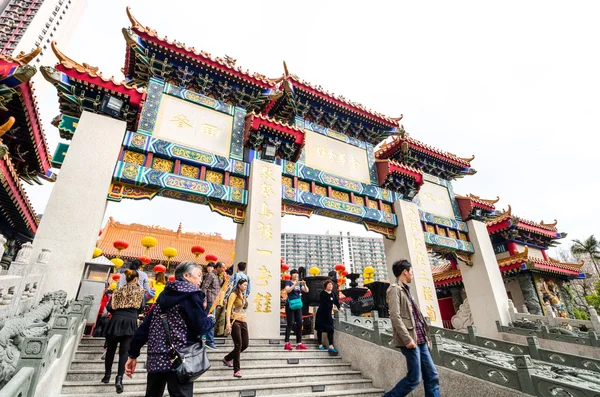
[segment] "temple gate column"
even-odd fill
[[[247,261],[247,273],[251,281],[251,290],[248,300],[247,319],[250,338],[261,338],[280,339],[280,322],[279,318],[281,269],[280,268],[281,246],[281,194],[282,188],[281,177],[282,171],[280,165],[255,159],[251,164],[248,194],[248,203],[244,224],[238,226],[236,240],[235,262]]]
[[[50,250],[45,279],[42,286],[42,293],[57,290],[65,290],[70,298],[74,298],[81,280],[84,263],[91,258],[102,223],[107,203],[107,196],[126,127],[126,122],[105,116],[83,111],[66,157],[45,209],[33,243],[33,258],[37,258],[43,248]]]
[[[508,307],[508,298],[486,225],[482,222],[470,219],[467,223],[469,230],[469,236],[475,251],[473,255],[473,266],[469,266],[462,262],[458,264],[469,303],[474,324],[477,328],[477,333],[487,337],[499,337],[495,321],[500,321],[502,325],[508,325],[509,320]]]
[[[414,275],[410,288],[413,297],[420,308],[424,316],[429,317],[432,325],[442,327],[442,321],[439,308],[423,231],[421,224],[417,205],[407,201],[399,200],[394,203],[394,211],[398,220],[398,225],[395,240],[384,239],[384,243],[389,279],[393,284],[396,279],[392,271],[392,265],[396,260],[405,259],[412,263]]]

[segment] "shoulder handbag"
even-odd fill
[[[291,311],[292,310],[302,309],[303,305],[302,300],[299,298],[296,298],[292,299],[288,299],[288,305]]]
[[[170,330],[167,319],[167,314],[160,313],[160,315],[165,332],[167,344],[169,345],[173,353],[174,357],[172,361],[174,369],[181,383],[187,383],[192,382],[200,377],[205,372],[209,369],[211,365],[206,352],[205,347],[201,341],[177,350],[174,346],[172,342]]]

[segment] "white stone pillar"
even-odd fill
[[[390,281],[394,284],[395,277],[392,271],[392,265],[396,260],[407,259],[413,266],[414,277],[410,287],[412,295],[424,315],[430,318],[432,325],[442,327],[442,321],[439,308],[423,231],[420,221],[417,205],[411,202],[399,200],[394,203],[394,210],[398,220],[398,225],[395,240],[384,239],[384,243],[389,277]]]
[[[469,300],[474,324],[477,329],[477,334],[493,338],[499,336],[495,322],[500,321],[502,325],[506,325],[510,322],[509,313],[509,301],[496,258],[486,226],[483,222],[472,220],[468,224],[470,239],[474,247],[473,266],[469,266],[459,261],[458,266],[461,272],[466,293]]]
[[[280,303],[280,287],[281,271],[280,267],[281,247],[281,166],[260,160],[252,160],[249,181],[248,203],[244,225],[238,226],[236,240],[235,262],[245,261],[248,265],[247,273],[251,281],[251,290],[247,315],[249,334],[251,338],[262,338],[279,339],[280,335],[279,309]]]
[[[37,258],[43,248],[50,250],[47,267],[47,272],[41,293],[62,289],[68,293],[69,298],[74,298],[80,284],[84,263],[91,258],[106,209],[107,196],[126,127],[125,122],[108,117],[84,111],[80,119],[69,150],[53,188],[33,243],[34,251],[33,257]]]

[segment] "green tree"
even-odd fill
[[[597,273],[600,277],[600,270],[599,266],[598,261],[600,261],[600,245],[598,241],[593,234],[583,241],[575,239],[573,240],[573,244],[571,247],[571,252],[575,255],[581,255],[589,257],[590,260],[594,266]]]
[[[600,311],[600,282],[599,280],[596,284],[594,293],[585,297],[589,305],[593,306],[599,313]]]

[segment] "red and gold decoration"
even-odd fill
[[[96,247],[97,248],[94,248],[93,254],[93,258],[96,258],[102,255],[102,250],[100,248]]]
[[[281,263],[281,270],[282,276],[287,274],[287,270],[288,272],[290,268],[289,265],[285,264],[286,263]]]
[[[196,259],[196,263],[198,263],[199,257],[201,254],[205,253],[205,248],[201,246],[197,245],[193,246],[192,246],[191,250],[192,254],[194,254]]]
[[[218,257],[217,256],[212,254],[209,254],[205,256],[205,260],[208,262],[216,262],[218,261]]]
[[[163,250],[163,254],[166,258],[167,256],[167,267],[169,266],[170,262],[171,259],[177,256],[178,252],[175,248],[171,247],[167,247]]]
[[[122,274],[115,273],[117,274],[114,274],[111,276],[112,280],[117,281],[120,279],[121,275]]]
[[[154,267],[153,269],[155,273],[159,273],[163,272],[163,274],[167,270],[165,266],[160,264],[155,266]]]
[[[346,267],[342,264],[337,264],[334,268],[334,269],[338,274],[338,286],[340,287],[346,283],[346,278],[344,274]],[[346,275],[348,274],[346,271]]]
[[[115,242],[114,240],[113,246],[117,251],[116,259],[117,258],[119,258],[121,252],[129,247],[129,243],[127,241],[123,240],[116,240]]]
[[[175,277],[174,275],[170,275],[168,278],[168,282],[170,282],[175,281]]]
[[[146,256],[143,256],[138,258],[142,263],[144,266],[149,264],[150,262],[151,264],[152,259]]]
[[[310,268],[309,271],[308,271],[311,276],[318,276],[321,272],[321,271],[318,267],[314,266]]]
[[[150,257],[149,252],[150,248],[151,248],[155,247],[158,243],[157,239],[151,236],[146,236],[141,239],[142,247],[143,245],[146,249],[146,256]]]

